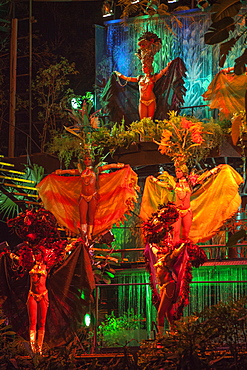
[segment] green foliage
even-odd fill
[[[164,3],[160,3],[159,1],[155,0],[152,1],[148,0],[141,0],[137,2],[133,2],[132,0],[118,0],[117,5],[121,7],[122,11],[121,16],[122,19],[125,19],[131,16],[138,16],[147,15],[151,16],[155,15],[166,16],[171,16],[174,22],[177,22],[180,27],[181,23],[179,20],[174,14],[174,12],[179,11],[187,10],[190,8],[187,6],[179,6],[174,9],[170,10],[168,5]],[[168,29],[170,29],[167,23],[165,23]],[[165,18],[164,21],[165,22]]]
[[[125,128],[124,121],[120,123],[114,123],[111,128],[104,126],[92,130],[88,137],[95,155],[99,157],[109,153],[113,156],[115,152],[118,148],[129,148],[131,144],[135,144],[144,141],[151,142],[160,140],[163,132],[169,125],[169,120],[158,121],[160,120],[153,121],[149,118],[144,118],[139,121],[132,122],[128,128]],[[78,157],[83,147],[82,139],[73,135],[56,131],[53,131],[51,143],[48,146],[48,151],[52,153],[56,153],[61,161],[65,163],[66,169],[71,164],[71,160],[76,156]],[[195,154],[194,161],[199,160],[207,155],[212,148],[219,146],[222,142],[222,130],[220,124],[212,119],[202,123],[204,129],[203,138],[203,144],[194,149]],[[189,117],[190,121],[195,123],[199,120],[194,117]],[[182,119],[182,116],[177,116],[177,119]],[[170,119],[173,120],[172,115]]]
[[[68,76],[77,74],[78,72],[75,68],[75,63],[70,63],[65,58],[61,58],[60,62],[49,66],[48,68],[42,68],[38,71],[35,79],[32,85],[34,100],[36,107],[38,118],[40,121],[44,122],[43,130],[41,136],[41,147],[43,151],[49,131],[57,129],[57,122],[62,120],[68,118],[65,109],[70,98],[74,93],[68,86],[70,82]]]
[[[207,308],[200,313],[183,319],[176,323],[175,331],[166,334],[158,339],[153,343],[144,342],[139,353],[139,364],[142,369],[147,369],[151,370],[163,367],[165,369],[184,369],[188,370],[213,368],[211,369],[221,369],[223,359],[227,369],[233,368],[238,369],[244,369],[246,365],[246,356],[242,349],[247,347],[247,319],[246,312],[247,298],[227,303],[221,302],[214,306]],[[159,349],[156,348],[159,343]]]
[[[111,153],[112,157],[117,148],[122,147],[127,148],[133,143],[137,141],[137,136],[134,131],[126,130],[125,129],[123,120],[121,123],[116,123],[110,128],[105,127],[107,126],[102,126],[97,129],[92,130],[92,132],[87,136],[87,140],[91,143],[94,155],[99,157],[103,156],[107,153]],[[53,131],[51,141],[48,145],[48,150],[50,153],[54,153],[58,155],[59,159],[64,162],[66,168],[68,168],[71,163],[71,160],[75,157],[79,158],[82,151],[84,143],[82,141],[83,137],[76,136],[66,133],[62,133],[57,131]]]
[[[215,3],[214,3],[211,9],[211,15],[212,23],[205,35],[205,43],[211,45],[220,44],[220,61],[219,63],[220,67],[223,67],[227,56],[230,51],[235,45],[237,42],[243,45],[246,43],[247,31],[245,23],[245,19],[247,14],[246,12],[240,15],[239,12],[243,7],[243,2],[236,0],[219,0]],[[242,55],[235,60],[234,70],[236,74],[240,74],[244,73],[245,69],[247,52],[245,47]],[[237,35],[233,34],[236,29],[236,25],[241,23],[242,22],[243,26]],[[235,16],[239,15],[238,17]]]
[[[153,141],[153,139],[158,140],[159,140],[165,127],[165,123],[162,121],[158,121],[154,122],[151,118],[143,118],[142,120],[133,122],[130,125],[130,126],[129,130],[133,132],[134,133],[139,134],[137,137],[139,136],[139,140],[144,141]]]
[[[117,148],[121,147],[128,148],[130,144],[135,142],[137,138],[134,132],[130,130],[126,130],[124,124],[124,120],[120,123],[114,123],[112,127],[109,129],[105,127],[101,127],[97,130],[92,133],[92,142],[96,148],[96,152],[99,156],[106,151],[109,151],[112,156]]]
[[[19,213],[20,209],[17,203],[14,202],[8,195],[8,193],[4,194],[5,193],[0,192],[0,208],[1,218],[4,219],[13,218]],[[43,167],[36,164],[32,164],[28,165],[25,165],[25,175],[21,178],[33,181],[32,187],[35,187],[42,179],[44,175],[44,169]],[[35,192],[36,195],[36,193],[34,190],[24,189],[21,190],[22,193],[31,194]],[[25,199],[25,196],[19,195],[15,195],[15,199],[21,200]],[[11,196],[11,192],[17,190],[10,186],[7,189]],[[23,182],[19,182],[19,183],[15,181],[15,183],[19,185],[23,185]]]
[[[129,333],[131,333],[133,339],[133,331],[140,328],[140,322],[144,319],[138,314],[134,314],[134,309],[130,309],[128,312],[119,317],[116,317],[113,312],[109,315],[105,315],[105,320],[99,325],[98,330],[98,336],[101,341],[107,346],[114,346],[128,342]]]
[[[60,161],[64,163],[66,168],[68,168],[70,164],[72,159],[75,157],[79,157],[80,151],[81,150],[80,143],[80,139],[77,137],[73,136],[66,132],[51,131],[52,137],[52,141],[47,145],[48,151],[48,152],[57,154]]]
[[[25,340],[17,335],[12,329],[12,327],[6,323],[6,319],[1,311],[0,316],[0,369],[24,368],[28,369],[29,367],[25,367],[25,359],[22,364],[22,367],[18,367],[17,357],[21,355],[25,356],[28,354],[25,348]],[[2,303],[2,299],[1,301],[0,303]]]
[[[205,309],[201,312],[177,321],[173,332],[169,332],[153,341],[143,341],[139,350],[134,357],[129,355],[126,344],[119,351],[125,356],[108,359],[96,357],[82,357],[89,352],[93,344],[90,330],[83,328],[75,334],[74,340],[64,346],[45,350],[45,357],[36,356],[32,359],[27,360],[22,340],[16,336],[4,322],[0,320],[0,361],[1,369],[13,368],[20,369],[38,369],[43,370],[62,369],[88,369],[123,370],[128,369],[155,370],[160,369],[175,370],[234,369],[246,369],[247,361],[246,349],[247,345],[247,297],[226,303],[220,302],[218,304]],[[99,335],[103,336],[106,344],[115,346],[118,341],[123,340],[127,330],[133,336],[134,330],[139,328],[139,321],[143,319],[132,310],[118,318],[112,313],[106,316],[106,320],[99,326]]]

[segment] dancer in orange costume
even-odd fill
[[[65,174],[80,175],[82,181],[81,183],[81,187],[79,203],[80,222],[80,226],[81,236],[86,239],[90,242],[92,239],[95,215],[97,207],[98,199],[98,189],[96,169],[93,168],[93,160],[88,154],[84,159],[84,170],[79,165],[77,169],[73,170],[56,170],[54,173],[60,175]],[[99,173],[112,169],[119,169],[124,167],[124,163],[120,163],[116,164],[109,164],[97,167]]]
[[[213,109],[219,109],[219,118],[222,120],[227,119],[231,120],[234,114],[238,113],[245,110],[246,104],[247,78],[247,68],[241,72],[243,73],[239,75],[234,73],[234,68],[230,67],[221,70],[216,74],[211,82],[208,87],[206,92],[202,95],[205,101],[207,101],[210,108]]]
[[[129,212],[133,209],[136,201],[139,188],[137,183],[138,179],[137,174],[133,171],[129,165],[120,164],[108,164],[101,166],[92,166],[90,158],[85,158],[87,162],[86,167],[82,169],[79,165],[77,169],[60,170],[56,170],[55,174],[51,174],[45,177],[37,186],[39,193],[45,208],[49,210],[56,218],[58,223],[64,226],[74,234],[80,233],[87,239],[101,235],[110,230],[113,225],[122,221]],[[67,173],[73,176],[56,176]]]

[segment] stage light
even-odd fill
[[[140,0],[134,0],[130,3],[132,4],[136,4],[140,2]]]
[[[90,314],[86,314],[84,317],[84,323],[88,328],[91,324],[91,318]]]
[[[113,1],[111,1],[105,0],[102,7],[102,11],[103,17],[108,17],[113,15]]]
[[[168,3],[171,3],[169,4],[179,2],[179,0],[168,0]]]
[[[203,11],[209,7],[210,5],[210,3],[206,0],[198,0],[197,3],[197,7],[198,7]]]

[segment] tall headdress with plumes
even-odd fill
[[[152,65],[154,59],[154,55],[161,49],[162,44],[161,39],[154,33],[150,32],[146,32],[139,38],[138,43],[138,47],[139,47],[136,54],[139,59],[141,60],[142,66],[143,67],[147,67],[151,69],[153,68]]]

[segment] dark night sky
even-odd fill
[[[72,1],[68,2],[48,1],[33,1],[33,12],[34,18],[38,21],[32,26],[35,33],[37,29],[42,35],[44,40],[48,40],[55,53],[65,56],[71,62],[75,62],[77,68],[81,73],[74,91],[78,94],[83,94],[87,91],[92,91],[91,87],[94,83],[95,67],[94,49],[95,45],[94,36],[95,38],[95,24],[103,26],[105,20],[119,19],[121,14],[121,7],[115,6],[113,17],[105,18],[102,17],[102,8],[103,0],[97,1]],[[180,5],[185,5],[190,6],[197,1],[188,0],[180,0],[179,3],[169,5],[170,10]]]

